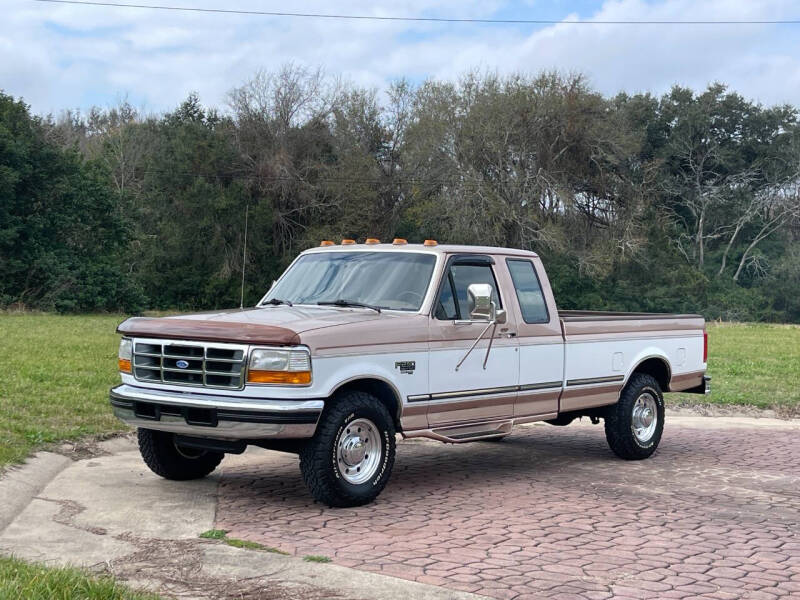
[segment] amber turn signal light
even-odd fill
[[[321,247],[331,246],[335,245],[333,241],[327,240],[323,240],[320,244]]]
[[[118,368],[120,372],[131,373],[131,360],[119,358],[118,361]]]
[[[299,385],[311,383],[311,371],[305,371],[294,372],[286,371],[277,371],[255,370],[249,370],[247,378],[248,383],[275,384],[292,384]]]
[[[341,241],[341,245],[352,245],[356,243],[355,240],[351,239],[344,239]]]

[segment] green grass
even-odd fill
[[[748,405],[764,408],[772,408],[783,414],[797,415],[800,407],[800,325],[712,323],[708,325],[709,341],[708,373],[712,378],[712,393],[704,398],[694,395],[684,394],[672,396],[668,401],[693,403],[704,402],[728,405]]]
[[[118,337],[114,328],[124,317],[120,315],[59,316],[55,315],[0,313],[0,466],[20,461],[31,452],[49,443],[126,430],[124,426],[113,417],[108,402],[108,389],[120,380],[115,366]],[[800,326],[752,324],[709,324],[709,371],[712,376],[712,394],[705,398],[694,395],[675,395],[669,402],[709,403],[774,408],[785,414],[798,414],[800,406]]]
[[[332,559],[326,556],[318,555],[307,555],[303,557],[303,561],[309,562],[324,563],[328,563],[332,561]]]
[[[45,567],[41,565],[26,563],[14,558],[0,557],[0,598],[7,600],[158,600],[159,596],[133,591],[110,578],[92,576],[78,569]]]
[[[213,539],[218,540],[225,539],[227,532],[226,530],[221,530],[214,529],[203,532],[199,536],[200,538],[209,539]]]
[[[116,363],[118,337],[114,328],[125,318],[119,315],[81,316],[30,315],[0,312],[0,435],[0,466],[20,461],[32,451],[48,443],[125,430],[124,426],[112,415],[108,401],[108,389],[119,380]]]
[[[221,540],[229,546],[251,550],[259,550],[282,555],[288,555],[289,553],[276,548],[266,546],[256,542],[240,539],[227,537],[227,530],[222,530],[213,529],[202,533],[198,537],[208,539]]]

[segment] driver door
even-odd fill
[[[486,255],[455,255],[448,258],[430,319],[429,331],[430,335],[429,386],[431,396],[427,411],[429,427],[483,421],[513,417],[519,374],[519,358],[515,317],[509,313],[507,323],[497,326],[485,369],[484,364],[492,326],[457,370],[457,365],[487,325],[486,321],[470,321],[467,293],[468,285],[475,283],[489,284],[493,291],[492,298],[499,310],[505,306],[498,282],[498,275],[505,277],[505,272],[500,273],[494,259]]]

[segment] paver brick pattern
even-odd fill
[[[341,565],[503,599],[550,598],[691,598],[746,599],[800,598],[800,432],[793,430],[745,429],[703,429],[670,427],[668,422],[660,449],[649,461],[627,462],[615,458],[607,448],[601,427],[556,427],[541,425],[519,429],[503,441],[449,445],[411,440],[399,443],[394,472],[388,486],[374,504],[354,509],[330,509],[311,501],[298,472],[297,458],[287,454],[265,465],[252,463],[223,469],[217,527],[230,530],[232,537],[250,539],[300,555],[326,555]]]

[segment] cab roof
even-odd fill
[[[371,243],[373,244],[359,243],[357,244],[338,244],[314,247],[304,251],[302,254],[324,252],[376,251],[419,252],[443,254],[458,254],[462,253],[471,254],[504,255],[529,257],[538,257],[535,252],[519,249],[487,246],[442,244],[433,245],[413,244]]]

